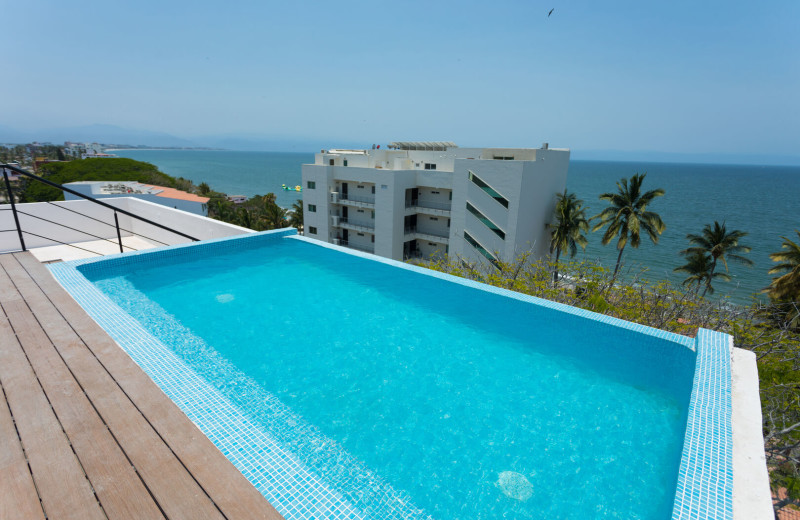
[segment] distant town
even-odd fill
[[[22,167],[38,171],[38,164],[56,161],[67,161],[75,159],[117,157],[106,151],[123,150],[220,150],[220,148],[198,147],[163,147],[123,144],[115,144],[92,142],[75,142],[67,141],[62,144],[56,144],[49,142],[35,142],[23,144],[15,143],[0,143],[0,163],[15,163]]]

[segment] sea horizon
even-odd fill
[[[744,304],[770,283],[772,277],[765,272],[774,265],[767,255],[780,250],[783,236],[791,238],[800,224],[794,216],[800,213],[800,200],[794,195],[800,192],[800,166],[592,160],[571,159],[567,179],[567,189],[584,201],[589,217],[597,214],[606,205],[597,198],[601,193],[616,191],[616,182],[638,173],[648,173],[643,189],[664,188],[667,194],[654,200],[648,209],[660,214],[667,227],[656,246],[643,236],[639,250],[627,246],[623,257],[626,269],[632,273],[646,270],[645,278],[680,284],[685,276],[672,270],[686,262],[679,252],[689,246],[686,233],[701,234],[704,225],[717,221],[726,223],[729,230],[736,229],[749,233],[741,242],[753,248],[749,257],[755,264],[754,268],[728,263],[732,282],[715,282],[718,295],[731,294],[731,301]],[[206,181],[214,190],[233,195],[264,195],[271,192],[276,194],[278,204],[287,208],[303,194],[282,190],[280,185],[295,186],[301,183],[301,165],[314,161],[314,152],[263,152],[222,150],[116,149],[117,155],[153,163],[167,174],[192,180],[196,184]],[[589,244],[585,252],[580,252],[574,259],[595,261],[605,267],[613,269],[617,253],[614,243],[601,246],[601,231],[587,234]]]

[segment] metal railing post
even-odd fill
[[[18,216],[10,183],[8,176],[7,169],[3,168],[2,170],[8,197],[11,207],[13,216],[16,226],[22,251],[26,251],[26,248],[21,227]]]
[[[116,211],[114,211],[114,216],[116,229],[118,240],[120,251],[120,253],[124,253],[122,241],[119,224],[118,220],[118,216]]]

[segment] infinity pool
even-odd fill
[[[241,246],[208,248],[202,254],[136,255],[132,259],[99,261],[76,266],[99,293],[157,342],[224,401],[223,412],[190,412],[190,416],[224,451],[245,453],[234,461],[248,477],[265,453],[278,453],[292,464],[282,470],[293,474],[292,490],[261,490],[288,520],[312,518],[593,518],[668,519],[673,512],[696,358],[688,338],[649,334],[568,313],[466,284],[346,253],[291,236],[265,241],[243,240]],[[293,505],[294,495],[320,496],[319,487],[343,505],[314,510]],[[258,433],[232,447],[216,438],[238,435],[244,424]]]

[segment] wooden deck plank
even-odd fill
[[[48,270],[28,254],[18,253],[13,255],[82,339],[107,371],[160,435],[228,519],[262,518],[272,520],[279,520],[283,518],[262,495],[218,449],[109,336],[85,312],[51,275]]]
[[[0,384],[0,447],[0,490],[0,519],[8,520],[15,519],[44,519],[44,514],[32,476],[9,409]]]
[[[41,337],[31,337],[28,344],[21,338],[28,351],[37,350],[36,345],[51,341],[62,355],[51,349],[52,355],[59,359],[49,360],[54,364],[64,361],[77,380],[74,384],[62,383],[67,389],[62,394],[54,387],[51,400],[70,437],[100,500],[110,517],[125,518],[156,518],[162,516],[152,498],[152,494],[167,516],[172,519],[223,518],[216,506],[101,365],[18,262],[6,256],[0,259],[0,264],[14,279],[19,292],[39,319],[47,334],[41,333]],[[69,426],[79,427],[82,415],[92,414],[96,426],[108,433],[103,420],[114,433],[116,441],[101,454],[98,447],[103,445],[99,432],[89,428],[85,418],[86,431],[71,432],[63,415],[78,422]],[[46,367],[47,360],[42,359],[42,370],[57,371],[58,367]],[[104,460],[118,463],[106,468],[102,465]],[[63,374],[55,374],[55,380],[62,381],[67,377]],[[133,470],[131,463],[138,469],[138,476]],[[146,489],[139,477],[148,485]]]
[[[12,302],[5,304],[6,314],[17,329],[17,336],[39,381],[67,436],[106,514],[111,518],[163,518],[162,514],[134,468],[81,387],[40,325],[47,322],[47,316],[39,316],[39,322],[31,312],[33,295],[21,293],[26,303]],[[0,283],[6,282],[8,270],[4,262],[0,261]],[[15,279],[18,291],[25,280],[16,275]]]
[[[106,517],[99,504],[80,464],[74,454],[58,420],[46,398],[7,318],[4,310],[0,315],[0,380],[30,466],[33,477],[44,511],[49,519],[102,519]],[[20,302],[3,302],[1,306],[14,305]]]

